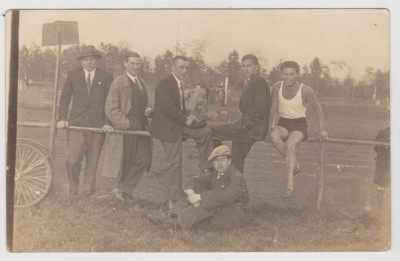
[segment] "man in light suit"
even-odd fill
[[[182,192],[182,138],[192,138],[196,142],[196,146],[199,152],[199,166],[203,171],[209,167],[207,158],[213,149],[213,143],[211,130],[198,123],[196,117],[192,115],[189,116],[185,108],[184,85],[184,81],[189,69],[189,61],[187,57],[183,56],[175,56],[172,61],[172,73],[160,82],[156,88],[155,94],[153,119],[149,129],[153,137],[160,140],[167,158],[167,165],[164,174],[167,178],[166,187],[166,199],[170,207],[172,206],[171,202],[175,201]]]
[[[80,53],[77,58],[80,62],[81,68],[69,72],[68,76],[64,84],[59,103],[57,126],[59,128],[65,128],[69,126],[75,126],[101,128],[105,131],[111,131],[112,129],[105,115],[104,110],[105,103],[108,91],[113,78],[111,74],[101,69],[97,68],[97,61],[103,56],[92,46],[87,46],[82,48]],[[78,193],[81,164],[84,157],[86,157],[86,166],[82,190],[84,196],[89,196],[95,193],[96,173],[99,156],[104,139],[104,134],[97,133],[68,130],[67,135],[67,143],[68,151],[66,164],[69,183],[69,191],[70,199],[75,200]],[[71,110],[69,108],[72,98]]]
[[[147,130],[148,124],[148,118],[152,112],[152,108],[148,106],[148,96],[144,82],[137,77],[141,67],[141,60],[140,55],[134,52],[128,52],[125,57],[124,64],[126,72],[117,78],[112,82],[106,102],[105,111],[114,128],[122,130],[143,131]],[[151,138],[142,136],[124,135],[123,142],[122,163],[122,168],[118,186],[113,192],[116,199],[123,202],[132,197],[132,190],[136,187],[146,170],[149,169],[151,162]]]

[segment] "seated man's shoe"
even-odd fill
[[[172,229],[177,230],[181,229],[181,227],[177,219],[178,218],[174,218],[163,215],[157,215],[149,213],[146,213],[145,215],[146,219],[150,221],[153,224],[163,229]]]

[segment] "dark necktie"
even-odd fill
[[[135,86],[136,85],[141,89],[139,90],[143,90],[142,86],[141,86],[140,82],[136,76],[134,79]]]
[[[87,84],[88,95],[90,95],[91,83],[91,79],[90,75],[91,77],[90,73],[91,74],[89,71],[86,82]]]
[[[184,94],[183,83],[181,79],[180,81],[180,90],[182,93],[182,97],[181,101],[182,107],[182,111],[184,112],[186,111],[185,106],[185,101]]]

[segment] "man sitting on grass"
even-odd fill
[[[208,159],[213,165],[209,172],[203,175],[195,177],[189,183],[184,191],[187,195],[179,199],[170,210],[169,216],[168,220],[155,219],[153,216],[148,215],[149,219],[154,222],[166,224],[169,221],[174,221],[184,229],[190,229],[194,225],[199,222],[209,218],[213,226],[222,229],[230,229],[244,226],[248,221],[247,213],[249,199],[247,187],[245,180],[242,174],[231,165],[230,150],[228,146],[222,145],[213,150]]]
[[[284,81],[278,82],[273,86],[272,93],[272,105],[269,119],[270,137],[272,143],[281,155],[285,158],[288,180],[286,193],[282,196],[286,199],[292,199],[294,195],[294,191],[293,176],[300,173],[300,168],[296,160],[295,149],[299,146],[301,142],[307,139],[307,131],[306,108],[309,103],[316,112],[319,125],[319,136],[322,141],[326,141],[329,133],[325,132],[323,111],[314,93],[313,89],[297,81],[299,75],[300,69],[299,65],[293,61],[285,61],[280,67]],[[275,112],[279,112],[280,118],[276,126],[274,126]]]

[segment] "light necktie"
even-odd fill
[[[248,85],[248,81],[249,83],[250,78],[246,78],[244,83],[244,87],[247,87]]]
[[[91,74],[92,73],[88,72],[88,75],[86,80],[88,93],[90,96],[91,82]]]

